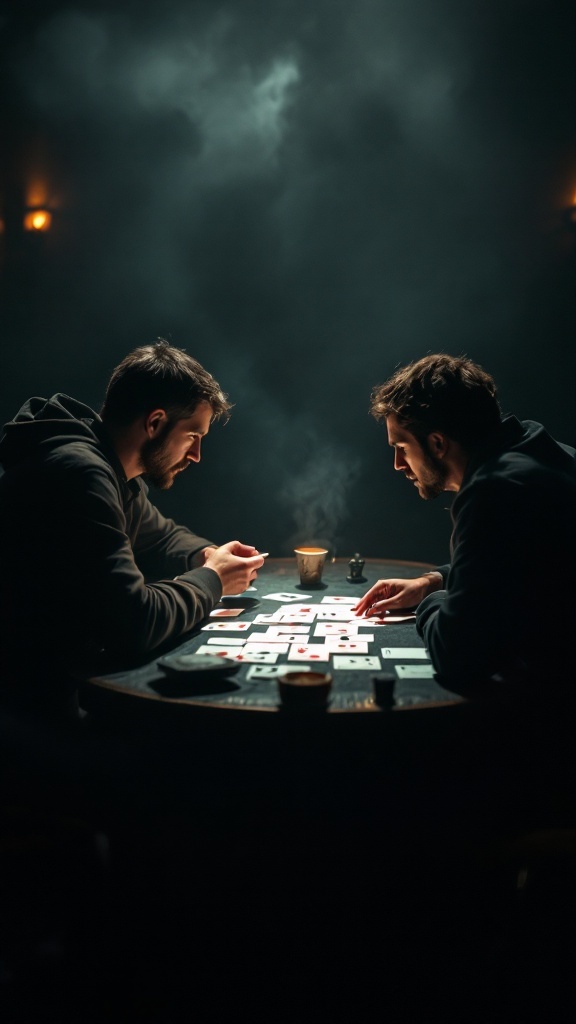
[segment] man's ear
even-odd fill
[[[144,428],[149,438],[157,436],[162,429],[164,425],[168,420],[168,417],[164,409],[159,408],[153,410],[146,415],[144,422]]]
[[[427,441],[430,453],[437,458],[443,458],[447,453],[449,446],[449,439],[443,433],[437,432],[432,432],[427,436]]]

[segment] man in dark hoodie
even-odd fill
[[[7,426],[0,447],[0,461],[5,469],[0,484],[0,698],[8,705],[55,713],[75,704],[77,675],[133,659],[139,660],[186,633],[209,614],[222,595],[246,590],[264,561],[255,548],[234,540],[220,547],[165,518],[150,501],[142,474],[162,490],[171,487],[176,475],[200,459],[201,442],[213,421],[229,415],[230,405],[214,378],[193,358],[162,340],[155,345],[134,349],[112,373],[101,414],[65,395],[30,399]]]
[[[377,420],[385,420],[396,469],[416,486],[421,497],[429,500],[447,491],[457,492],[452,507],[451,563],[413,580],[380,579],[356,606],[356,613],[379,617],[387,611],[417,606],[417,627],[426,644],[436,673],[447,687],[458,692],[489,692],[489,680],[521,686],[522,692],[557,689],[563,682],[572,685],[574,674],[576,471],[575,450],[554,440],[540,424],[501,415],[493,379],[480,367],[468,359],[433,354],[401,369],[373,392],[371,411]]]

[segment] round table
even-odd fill
[[[247,681],[250,665],[243,665],[238,672],[214,681],[205,676],[200,682],[189,676],[175,679],[164,672],[155,657],[145,663],[84,680],[81,686],[81,704],[89,711],[101,710],[107,704],[117,708],[129,701],[133,713],[135,703],[169,706],[183,715],[188,711],[237,712],[257,712],[277,715],[280,710],[276,680],[263,678]],[[366,582],[354,583],[348,581],[349,567],[347,560],[337,559],[326,564],[321,585],[316,589],[305,590],[300,584],[294,559],[272,558],[266,561],[255,582],[256,589],[245,594],[255,603],[230,622],[253,621],[258,614],[276,611],[280,602],[267,599],[266,594],[278,592],[302,593],[303,603],[318,604],[334,595],[361,597],[378,579],[387,577],[414,578],[434,567],[425,563],[370,558],[365,560],[363,572]],[[372,693],[372,678],[374,670],[337,671],[330,662],[321,664],[322,670],[331,672],[334,681],[327,713],[331,717],[343,714],[370,715],[408,710],[444,707],[462,702],[462,698],[444,689],[432,678],[396,679],[392,705],[384,710],[375,704]],[[429,665],[427,661],[412,658],[386,659],[381,656],[382,648],[424,647],[416,631],[414,619],[373,628],[374,641],[369,643],[369,654],[379,657],[380,672],[395,672],[395,664]],[[201,631],[202,623],[173,649],[171,653],[193,653],[215,633]],[[227,636],[239,635],[225,630],[218,634],[224,647]],[[286,661],[286,654],[281,654],[278,663]],[[264,631],[267,625],[256,627]]]

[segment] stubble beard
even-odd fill
[[[170,426],[158,437],[150,438],[146,440],[142,448],[140,457],[143,471],[149,482],[159,489],[166,490],[172,487],[177,472],[184,469],[188,466],[188,460],[185,459],[176,464],[171,463],[169,453],[167,449],[167,442]]]

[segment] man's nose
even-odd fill
[[[402,453],[395,448],[394,461],[394,470],[404,470],[407,468],[407,464]]]
[[[198,463],[201,458],[201,438],[196,438],[186,454],[186,459]]]

